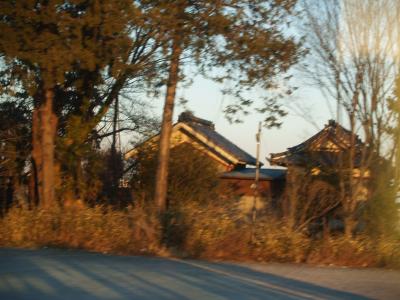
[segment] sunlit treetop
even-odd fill
[[[183,50],[182,61],[190,59],[194,66],[203,74],[219,82],[228,81],[232,83],[233,88],[227,92],[239,99],[240,107],[248,105],[253,101],[246,98],[245,92],[257,86],[266,89],[276,88],[276,78],[285,73],[298,61],[302,54],[301,45],[295,38],[288,35],[287,29],[292,18],[296,13],[296,5],[297,1],[291,0],[242,1],[238,0],[202,0],[198,1],[182,0],[174,0],[160,1],[144,0],[139,2],[143,13],[146,17],[147,23],[157,28],[156,39],[164,40],[166,54],[173,41],[177,42]]]
[[[38,80],[46,87],[51,87],[57,84],[62,84],[65,74],[75,66],[89,70],[100,69],[106,66],[111,59],[123,61],[131,42],[129,38],[128,25],[135,17],[135,10],[131,0],[98,1],[76,1],[51,0],[45,1],[23,0],[14,1],[1,1],[0,6],[0,53],[9,65],[13,65],[13,72],[21,76],[27,87],[32,79]]]

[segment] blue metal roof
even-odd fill
[[[228,172],[223,173],[219,176],[222,178],[233,179],[250,179],[254,180],[255,178],[256,168],[242,168],[244,169],[239,169]],[[259,179],[262,180],[275,180],[284,179],[286,174],[286,169],[279,169],[261,168],[260,171],[260,175]]]

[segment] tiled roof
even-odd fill
[[[327,149],[322,148],[316,149],[311,149],[313,144],[317,144],[322,141],[331,141],[340,149],[345,150],[350,148],[351,132],[333,120],[330,120],[324,129],[323,129],[305,141],[295,146],[288,148],[287,151],[276,153],[272,153],[269,160],[271,164],[275,165],[286,166],[291,164],[298,165],[309,164],[331,166],[337,164],[339,159],[338,152],[332,152]],[[356,148],[361,146],[363,144],[357,135],[356,138]],[[355,164],[359,162],[359,158],[356,154],[355,160]]]
[[[217,152],[222,150],[234,158],[234,163],[252,165],[256,166],[256,159],[251,155],[240,148],[222,135],[215,131],[215,125],[210,121],[206,120],[196,117],[190,112],[184,112],[178,117],[178,122],[174,124],[174,128],[185,131],[183,125],[190,127],[191,131],[192,131],[202,137],[204,141],[212,150]],[[128,158],[134,155],[135,151],[140,145],[139,145],[127,152],[124,156]],[[145,141],[141,145],[142,145],[150,141],[159,138],[159,133]],[[190,132],[186,132],[186,134],[190,134]],[[212,149],[217,147],[220,149]],[[191,136],[195,139],[197,137]]]
[[[293,153],[302,151],[307,150],[310,145],[319,140],[325,139],[329,139],[335,142],[335,144],[339,145],[344,148],[348,148],[350,144],[351,136],[351,131],[346,129],[335,121],[333,120],[329,120],[327,125],[320,131],[302,143],[292,147],[288,148],[289,152]],[[360,139],[356,135],[356,144],[361,144]]]
[[[251,165],[256,165],[256,159],[251,155],[243,150],[223,136],[217,132],[210,126],[206,126],[200,123],[190,122],[185,122],[185,124],[189,126],[198,133],[205,137],[209,141],[221,148],[235,157],[241,162]]]

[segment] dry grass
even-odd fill
[[[18,208],[12,208],[0,222],[0,245],[14,247],[42,247],[47,246],[58,247],[77,248],[108,253],[130,254],[145,253],[156,253],[158,248],[159,234],[158,223],[155,218],[140,208],[130,208],[124,211],[116,211],[106,207],[99,206],[91,208],[84,207],[76,208],[72,207],[63,209],[57,208],[50,210]]]
[[[0,220],[0,246],[33,248],[47,246],[54,247],[77,248],[106,253],[129,254],[160,254],[162,241],[174,254],[184,257],[195,257],[209,259],[247,260],[260,261],[301,262],[316,264],[356,266],[383,266],[400,267],[400,239],[379,238],[372,239],[363,234],[349,241],[340,236],[316,240],[309,237],[304,233],[290,231],[285,223],[270,216],[259,217],[254,228],[248,219],[233,209],[214,205],[204,205],[189,202],[178,208],[172,209],[165,223],[163,233],[156,217],[150,210],[139,207],[132,207],[122,211],[115,210],[105,207],[56,208],[49,211],[39,209],[31,210],[24,208],[12,208],[4,218]]]
[[[364,234],[349,240],[340,235],[317,239],[309,237],[306,233],[293,231],[282,221],[270,216],[259,217],[254,228],[248,218],[239,215],[234,209],[213,205],[203,206],[193,203],[188,203],[175,212],[174,216],[180,215],[180,218],[173,218],[171,236],[179,236],[181,242],[174,245],[179,248],[181,255],[210,259],[270,261],[350,266],[383,266],[400,267],[400,238],[381,237],[373,239]]]
[[[315,241],[311,252],[306,262],[330,265],[337,265],[363,267],[369,266],[382,267],[400,267],[400,239],[396,239],[387,237],[381,237],[376,239],[372,239],[366,235],[360,235],[350,240],[349,240],[342,236],[333,237],[323,240]]]

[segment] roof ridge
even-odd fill
[[[181,113],[178,118],[178,122],[189,123],[194,123],[211,128],[213,130],[215,130],[215,124],[212,122],[208,120],[197,117],[190,111],[185,111]]]
[[[212,128],[193,122],[188,123],[182,122],[183,123],[190,127],[205,138],[210,140],[219,147],[220,147],[232,156],[241,158],[238,160],[250,165],[255,165],[256,158],[240,147]],[[223,140],[219,144],[217,140],[212,141],[212,137],[208,135],[200,130],[206,131],[204,130],[209,130],[211,134],[216,135],[216,138]],[[227,148],[229,145],[233,146],[234,150]],[[240,153],[235,153],[236,150]]]
[[[327,122],[329,123],[325,125],[323,129],[319,131],[301,143],[297,145],[287,148],[288,151],[296,151],[300,150],[311,143],[327,135],[334,139],[336,142],[342,144],[338,138],[337,139],[337,135],[341,133],[339,131],[343,132],[345,134],[351,134],[351,131],[350,131],[342,126],[342,125],[331,119]],[[357,142],[361,142],[357,134],[356,137]]]

